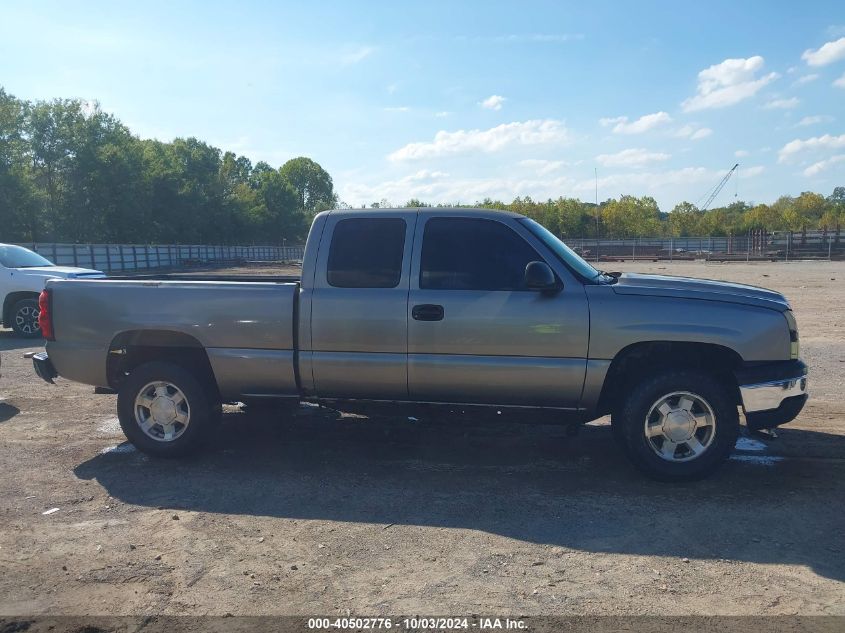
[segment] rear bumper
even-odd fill
[[[742,403],[748,426],[752,428],[769,428],[792,421],[801,411],[808,397],[807,388],[807,366],[799,360],[760,364],[744,367],[736,372]]]
[[[39,377],[50,384],[54,384],[54,380],[58,375],[46,352],[40,352],[32,356],[32,359],[35,372]]]

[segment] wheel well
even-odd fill
[[[733,372],[742,362],[740,355],[730,348],[713,344],[689,342],[653,341],[633,344],[621,350],[614,358],[605,378],[598,406],[598,414],[603,415],[612,412],[636,377],[642,377],[655,370],[672,369],[696,369],[705,370],[722,382],[729,389],[738,405],[740,401],[740,396]]]
[[[13,307],[18,301],[29,298],[38,301],[39,293],[30,291],[20,291],[18,292],[13,292],[8,294],[4,300],[2,312],[2,322],[8,327],[11,323],[11,311]]]
[[[170,362],[180,366],[191,372],[196,378],[216,392],[217,384],[207,353],[201,343],[192,336],[180,332],[156,330],[136,330],[122,333],[115,337],[110,345],[107,363],[107,375],[110,388],[119,389],[123,381],[132,370],[144,363],[152,361]]]

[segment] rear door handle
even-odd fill
[[[444,309],[442,305],[428,304],[421,304],[413,307],[412,310],[412,319],[420,321],[441,321],[444,317]]]

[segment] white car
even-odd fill
[[[57,266],[37,253],[17,245],[0,244],[0,299],[2,303],[2,323],[13,330],[19,336],[30,338],[39,337],[41,333],[38,321],[39,310],[38,297],[49,279],[67,279],[82,278],[86,279],[105,278],[105,274],[100,271],[75,267]]]

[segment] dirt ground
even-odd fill
[[[779,289],[792,301],[799,322],[803,357],[811,364],[811,400],[801,416],[772,439],[742,438],[733,459],[710,480],[680,486],[646,481],[624,461],[604,422],[593,423],[572,439],[560,427],[532,424],[531,416],[410,420],[405,417],[363,419],[305,405],[293,419],[261,418],[229,407],[215,450],[181,463],[149,459],[125,444],[115,417],[115,397],[93,395],[91,388],[61,380],[54,387],[37,380],[22,353],[38,348],[1,330],[0,443],[0,615],[69,614],[524,614],[845,614],[845,512],[843,506],[845,468],[845,263],[731,264],[640,263],[606,264],[607,269],[637,270],[740,281]]]

